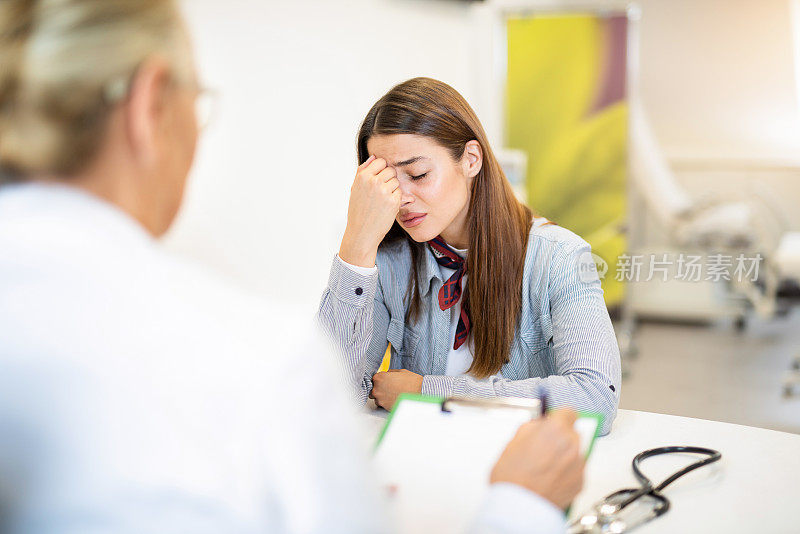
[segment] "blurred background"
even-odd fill
[[[183,210],[165,242],[171,250],[198,260],[252,292],[295,301],[314,313],[345,226],[349,191],[356,165],[355,138],[358,125],[375,100],[396,83],[415,76],[429,76],[450,83],[472,104],[520,197],[535,210],[590,241],[619,338],[625,374],[620,407],[739,423],[800,433],[800,258],[800,3],[796,0],[641,0],[637,2],[542,0],[228,0],[185,0],[184,7],[195,42],[203,82],[220,93],[220,102],[211,126],[203,135]]]

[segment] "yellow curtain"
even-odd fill
[[[628,108],[624,98],[595,110],[596,98],[605,72],[608,49],[607,26],[602,18],[594,15],[547,16],[510,18],[507,25],[506,145],[527,152],[529,162],[527,180],[528,203],[535,212],[578,234],[591,244],[594,252],[609,264],[608,275],[602,281],[606,302],[610,306],[621,301],[624,287],[613,275],[617,257],[625,251],[626,241],[621,229],[625,214],[626,197],[627,119]]]

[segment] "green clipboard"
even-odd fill
[[[440,396],[436,396],[412,393],[404,393],[400,394],[381,431],[375,444],[375,448],[379,447],[384,437],[401,402],[420,402],[437,404],[443,406],[448,400],[457,402],[466,400],[461,398],[448,398]],[[591,437],[585,451],[585,457],[589,457],[600,432],[604,418],[602,414],[591,412],[578,412],[578,419],[591,419],[596,421],[596,428],[594,433]],[[513,402],[509,403],[502,399],[472,399],[472,402],[477,404],[482,403],[488,404],[495,403],[512,407],[517,407]],[[532,411],[536,411],[534,407]]]

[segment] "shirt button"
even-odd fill
[[[356,295],[362,295],[363,291],[364,290],[360,287],[357,287],[355,290]]]

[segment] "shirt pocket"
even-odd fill
[[[522,327],[520,334],[520,338],[523,344],[530,354],[535,354],[552,344],[553,335],[551,322],[548,317],[539,315],[534,321]]]
[[[392,368],[400,367],[406,369],[411,369],[411,365],[418,346],[420,337],[417,332],[405,325],[405,323],[394,319],[390,321],[387,337],[393,348],[393,354],[399,361],[392,359]]]

